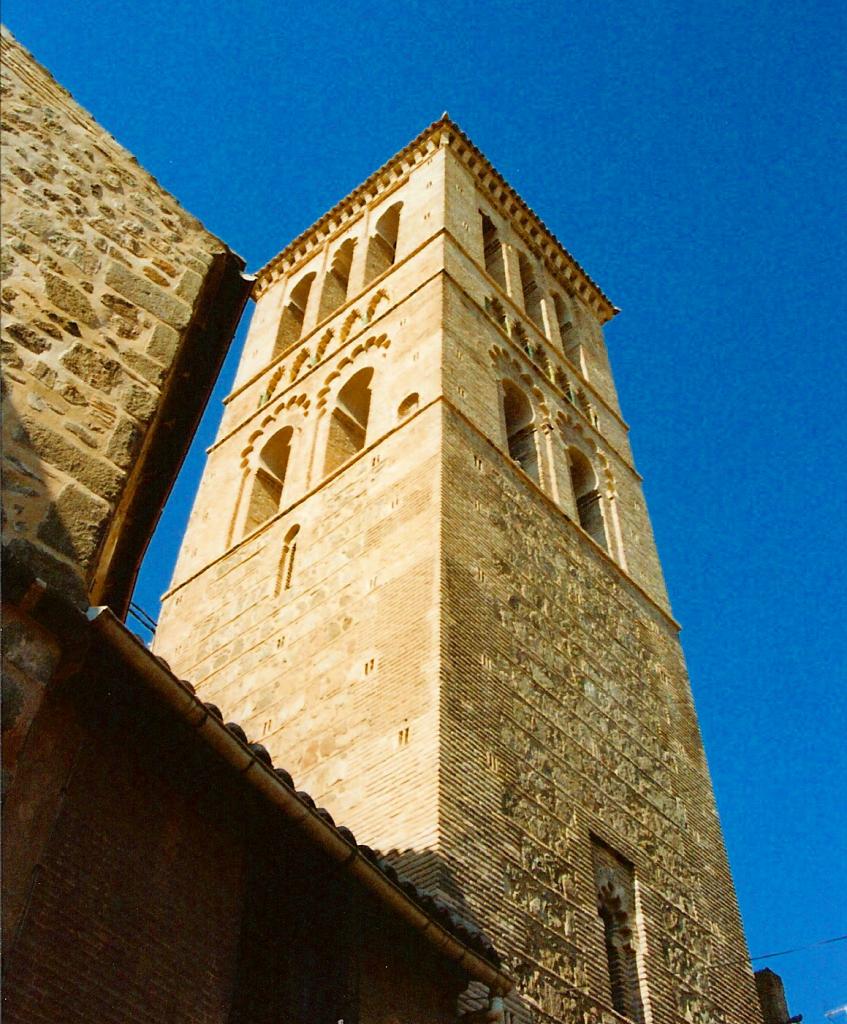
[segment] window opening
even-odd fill
[[[279,596],[282,591],[291,589],[297,546],[297,539],[300,529],[300,525],[294,525],[286,534],[283,544],[282,554],[280,559],[275,590],[275,596]]]
[[[398,418],[402,419],[412,414],[419,407],[419,394],[415,392],[407,396],[400,404],[398,408]]]
[[[592,852],[596,890],[598,915],[602,922],[607,960],[610,994],[613,1008],[635,1024],[645,1024],[644,1004],[638,970],[634,868],[599,840],[592,838]]]
[[[396,203],[379,217],[374,232],[369,241],[366,257],[365,279],[367,285],[394,264],[396,257],[396,252],[402,203]]]
[[[290,458],[290,451],[293,428],[289,426],[275,433],[261,449],[250,495],[245,526],[245,533],[249,533],[277,513],[280,507],[284,483]]]
[[[583,346],[577,342],[568,346],[565,350],[565,356],[573,365],[579,369],[583,376],[587,379],[588,375],[586,371],[585,362],[583,355]]]
[[[579,524],[592,538],[607,551],[608,546],[603,516],[601,496],[597,483],[596,474],[590,462],[579,449],[572,447],[568,452],[571,479]]]
[[[330,419],[324,470],[325,474],[331,472],[365,447],[371,399],[371,390],[370,385],[373,374],[373,368],[364,368],[353,375],[338,393],[336,404]]]
[[[281,354],[297,341],[302,336],[306,310],[311,289],[316,274],[312,272],[303,277],[292,290],[280,320],[273,356],[275,357]]]
[[[524,305],[527,314],[534,323],[543,331],[544,329],[541,305],[541,292],[537,284],[533,270],[529,260],[524,253],[518,252],[519,269]]]
[[[570,331],[572,327],[571,315],[565,300],[560,294],[553,292],[553,300],[557,323],[563,344],[567,335]]]
[[[506,292],[506,276],[504,256],[502,243],[497,232],[495,225],[487,215],[481,213],[482,223],[482,235],[485,270],[497,283]]]
[[[335,250],[330,266],[325,275],[318,313],[318,322],[322,321],[346,301],[348,290],[350,274],[355,246],[355,239],[348,239]]]
[[[538,454],[532,407],[526,395],[510,381],[503,381],[503,406],[509,455],[536,483],[540,485]]]

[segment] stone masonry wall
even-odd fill
[[[572,286],[568,289],[548,271],[534,253],[533,247],[491,193],[485,194],[469,169],[453,151],[448,151],[445,166],[445,192],[448,198],[445,214],[445,227],[458,249],[475,261],[478,274],[486,283],[481,293],[479,280],[473,294],[491,294],[502,301],[510,318],[521,317],[534,342],[548,352],[562,357],[575,343],[583,347],[582,365],[573,364],[572,368],[581,370],[582,383],[587,384],[592,396],[619,418],[620,409],[603,336],[602,326]],[[541,329],[537,330],[526,317],[516,264],[518,251],[530,258],[542,298],[544,317]],[[484,271],[482,225],[482,213],[495,225],[498,238],[503,247],[507,273],[505,282],[500,284]],[[553,298],[556,293],[565,306],[568,326],[563,331],[558,323]]]
[[[600,476],[610,555],[661,607],[670,608],[639,476],[635,468],[626,425],[620,414],[600,325],[576,295],[569,299],[575,325],[568,338],[585,346],[587,363],[584,371],[563,358],[563,343],[556,324],[548,319],[546,337],[532,325],[513,282],[516,274],[510,270],[507,282],[511,297],[497,287],[483,267],[480,209],[494,215],[465,168],[450,154],[446,164],[449,200],[446,221],[454,230],[445,245],[445,267],[451,283],[445,304],[444,396],[501,449],[507,448],[499,381],[508,377],[523,389],[533,405],[541,466],[541,488],[574,520],[565,447],[574,444],[586,453]],[[528,247],[507,224],[497,221],[507,251],[531,253]],[[533,260],[533,269],[547,296],[559,286],[545,278],[541,262]],[[582,391],[590,407],[587,413],[566,396],[565,384],[573,396]],[[494,298],[504,307],[506,324],[503,328],[489,306]],[[525,333],[533,350],[531,356],[524,350],[519,329]]]
[[[379,286],[364,293],[254,377],[249,386],[235,390],[228,399],[217,440],[211,450],[174,574],[174,586],[184,582],[243,537],[243,511],[259,451],[275,431],[290,425],[294,432],[281,507],[287,507],[322,484],[326,426],[336,391],[354,371],[369,364],[375,367],[368,432],[374,439],[397,427],[399,405],[414,393],[421,409],[439,393],[440,354],[434,334],[440,318],[441,290],[437,277],[442,258],[440,242],[436,239],[395,269],[389,286]],[[254,318],[261,328],[264,301],[274,301],[271,293],[258,304]]]
[[[141,456],[149,444],[155,418],[172,380],[171,367],[196,319],[212,266],[232,256],[226,246],[189,215],[4,30],[2,41],[3,154],[2,347],[5,394],[4,427],[4,542],[80,602],[103,571],[107,533],[121,529]]]
[[[403,840],[411,851],[428,851],[407,873],[425,880],[436,844],[437,774],[431,770],[437,737],[439,417],[436,401],[440,386],[443,245],[436,234],[408,246],[385,281],[354,293],[338,314],[310,330],[287,353],[234,391],[206,468],[172,586],[163,604],[154,648],[207,699],[217,703],[291,768],[296,781],[373,845],[389,850]],[[374,369],[366,447],[327,479],[322,469],[328,422],[337,390],[364,366]],[[241,512],[254,473],[253,454],[269,436],[289,424],[294,429],[279,514],[246,536]],[[438,199],[431,168],[424,166],[417,188],[398,192],[406,208]],[[262,306],[279,302],[273,290],[259,300],[251,331],[257,347],[274,332]],[[279,578],[286,537],[299,524],[291,579]],[[418,396],[411,410],[400,412],[410,394]],[[372,801],[375,790],[385,794],[382,803]]]
[[[229,715],[239,715],[275,753],[285,751],[295,776],[368,842],[389,850],[399,868],[438,891],[506,950],[520,990],[511,1007],[515,1020],[616,1024],[595,884],[591,844],[604,843],[633,870],[636,942],[648,1024],[760,1024],[751,974],[745,966],[716,967],[746,952],[684,665],[625,425],[620,416],[598,320],[574,293],[574,328],[588,353],[577,367],[549,315],[551,289],[563,287],[528,243],[448,149],[395,186],[421,215],[404,238],[404,255],[377,285],[388,296],[370,321],[370,292],[355,295],[337,317],[317,324],[308,309],[301,342],[262,367],[286,297],[309,266],[324,274],[328,259],[303,242],[304,256],[261,293],[245,363],[201,487],[172,589],[165,602],[155,648]],[[343,381],[361,365],[374,365],[373,429],[362,452],[328,477],[321,472],[328,411]],[[255,448],[286,422],[294,427],[298,458],[286,472],[279,512],[251,533],[233,511],[256,471]],[[526,391],[541,468],[537,485],[508,455],[502,387],[507,378]],[[586,453],[601,489],[608,552],[579,526],[567,454],[571,446]],[[509,278],[500,290],[482,264],[480,208],[485,207],[502,231]],[[531,326],[517,282],[518,250],[532,261],[543,291],[544,331]],[[280,587],[286,540],[293,523],[300,526],[291,585]],[[404,417],[397,403],[418,392],[419,409]],[[427,189],[444,207],[426,206]]]
[[[474,299],[473,268],[454,266],[445,302],[444,396],[502,450],[506,450],[505,424],[503,418],[500,382],[505,379],[513,381],[525,391],[534,409],[541,470],[540,488],[574,520],[578,517],[571,496],[566,449],[573,444],[586,453],[599,475],[605,499],[605,519],[611,557],[658,604],[669,610],[667,594],[639,476],[634,467],[626,433],[613,418],[593,424],[577,411],[529,358],[497,326]],[[616,521],[612,519],[609,496],[614,495]]]
[[[745,946],[675,626],[633,587],[626,585],[597,549],[478,432],[449,410],[444,424],[441,784],[441,852],[465,903],[506,952],[523,997],[513,1007],[519,1019],[556,1020],[618,1020],[611,1007],[602,926],[597,914],[590,839],[595,834],[634,865],[641,910],[642,973],[652,1021],[670,1024],[738,1024],[759,1021],[751,972],[746,965],[714,967],[744,956]]]
[[[345,469],[331,484],[267,526],[172,594],[164,605],[156,647],[179,673],[194,683],[203,699],[216,703],[293,772],[295,782],[370,845],[386,850],[399,844],[425,851],[437,844],[437,777],[431,765],[437,739],[438,620],[437,616],[438,464],[437,409],[430,408]],[[275,594],[284,538],[294,521],[301,523],[290,590]],[[418,455],[414,466],[401,467],[396,455],[411,439]]]

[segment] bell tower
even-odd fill
[[[603,292],[452,121],[444,116],[279,254],[257,277],[255,310],[236,382],[207,464],[156,638],[156,651],[291,770],[297,782],[414,880],[436,892],[491,936],[519,983],[508,1007],[514,1021],[658,1024],[761,1024],[756,994],[679,642],[604,344],[603,325],[617,312]]]

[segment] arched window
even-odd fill
[[[565,349],[564,353],[566,358],[579,370],[584,378],[588,379],[583,350],[583,346],[578,342],[570,342]]]
[[[245,534],[249,533],[277,513],[280,506],[284,482],[290,457],[290,450],[293,428],[289,426],[279,431],[270,438],[260,451],[258,463],[252,485],[245,524]]]
[[[565,340],[572,327],[572,323],[570,311],[567,303],[561,294],[553,292],[553,300],[557,323],[562,341],[564,346]]]
[[[396,252],[402,203],[396,203],[383,213],[377,221],[375,230],[369,241],[366,257],[365,278],[365,284],[368,284],[394,264],[396,257]]]
[[[319,305],[318,322],[321,321],[346,301],[355,243],[355,239],[348,239],[336,249],[325,277]]]
[[[508,380],[503,382],[503,406],[509,455],[536,483],[540,484],[539,464],[533,412],[531,404],[523,391]]]
[[[543,316],[541,305],[541,292],[538,286],[529,260],[524,253],[518,252],[519,269],[524,305],[527,314],[540,330],[544,330]]]
[[[303,277],[291,291],[288,302],[283,311],[278,329],[274,351],[274,357],[278,356],[296,342],[302,334],[307,305],[311,289],[316,274],[312,272]]]
[[[577,368],[585,379],[589,378],[588,364],[585,349],[579,340],[584,331],[575,329],[575,321],[578,310],[574,308],[558,295],[554,294],[554,301],[562,344],[565,357]]]
[[[644,1024],[644,1006],[638,970],[634,875],[633,867],[596,839],[592,840],[598,915],[602,922],[608,969],[610,997],[614,1009],[635,1024]]]
[[[300,529],[300,525],[294,525],[287,531],[283,543],[283,548],[278,568],[275,592],[276,597],[283,591],[291,588],[297,547],[297,539]]]
[[[484,261],[485,270],[498,284],[505,291],[506,289],[506,274],[503,250],[502,244],[494,224],[489,217],[481,212]]]
[[[607,551],[608,547],[603,516],[601,496],[597,483],[597,476],[589,460],[578,448],[571,447],[568,451],[571,481],[580,526],[599,544]]]
[[[370,385],[373,374],[373,368],[364,368],[353,375],[341,389],[338,394],[336,405],[330,418],[324,472],[328,474],[365,447],[371,397]]]

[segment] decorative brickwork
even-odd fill
[[[315,802],[235,723],[223,723],[219,709],[202,702],[104,608],[84,616],[56,591],[35,589],[31,572],[7,556],[3,564],[5,599],[16,606],[12,641],[4,646],[4,672],[44,673],[48,640],[73,666],[62,681],[55,680],[32,729],[17,775],[5,795],[3,827],[4,1020],[17,1024],[223,1024],[308,1024],[343,1020],[351,1024],[455,1024],[457,998],[474,977],[494,998],[512,987],[489,941],[429,894],[419,891]]]
[[[598,915],[603,925],[609,980],[609,992],[614,1009],[637,1024],[644,1024],[644,1003],[639,967],[640,940],[637,915],[634,873],[633,867],[596,839],[592,845]]]
[[[257,304],[238,378],[202,482],[155,646],[228,713],[243,719],[271,750],[290,757],[311,791],[411,874],[492,934],[520,984],[508,1007],[515,1022],[690,1024],[761,1024],[752,974],[743,962],[745,947],[682,656],[624,423],[620,414],[601,329],[615,309],[457,128],[445,118],[275,259],[258,277]],[[253,530],[228,532],[227,521],[240,522],[261,437],[289,425],[293,433],[279,509]],[[300,281],[315,274],[296,341],[281,353],[275,339]],[[326,278],[339,245],[353,252],[342,303],[319,304],[316,295],[341,293]],[[278,584],[296,526],[296,564]]]

